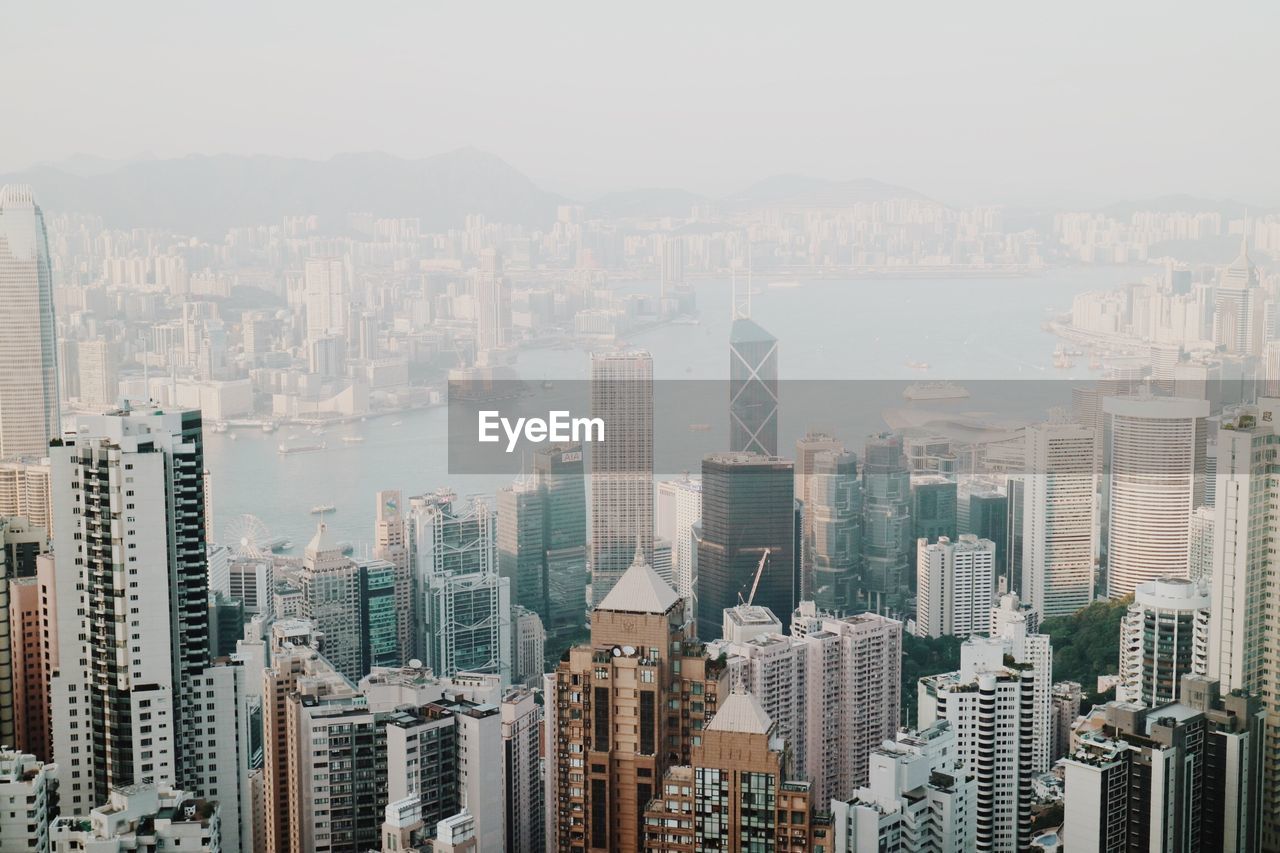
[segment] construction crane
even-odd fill
[[[739,593],[739,601],[749,606],[752,605],[763,571],[771,554],[771,548],[765,548],[761,557],[755,573],[749,596],[745,602],[742,601],[741,593]]]

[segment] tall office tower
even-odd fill
[[[350,303],[343,258],[307,258],[304,269],[304,306],[306,321],[306,340],[309,345],[326,337],[336,335],[346,339]]]
[[[593,445],[591,453],[590,562],[592,606],[600,604],[629,565],[638,541],[643,549],[646,563],[651,562],[654,537],[653,436],[653,359],[646,351],[592,354],[591,377],[591,415],[607,424],[607,440]]]
[[[820,611],[841,614],[851,612],[856,608],[856,595],[860,579],[862,552],[862,484],[858,474],[857,458],[853,453],[825,451],[814,454],[811,472],[803,479],[807,493],[803,502],[802,527],[802,597],[813,600]]]
[[[389,490],[377,492],[373,557],[390,564],[394,570],[394,592],[397,626],[398,663],[405,663],[416,655],[414,628],[416,624],[415,589],[413,573],[411,569],[403,499],[400,491]]]
[[[1275,425],[1280,422],[1280,398],[1262,398],[1254,405],[1225,416],[1218,433],[1214,552],[1211,591],[1208,676],[1221,682],[1223,691],[1245,690],[1259,697],[1266,715],[1262,814],[1264,850],[1280,849],[1280,701],[1272,687],[1280,676],[1280,592],[1273,581],[1278,563],[1271,544],[1276,535],[1280,506],[1271,483],[1280,473],[1275,457],[1280,441]]]
[[[723,662],[706,658],[704,647],[693,638],[681,598],[652,571],[638,547],[634,562],[591,616],[591,644],[570,648],[547,683],[547,803],[556,803],[547,849],[635,853],[643,848],[642,810],[660,789],[667,767],[690,763],[693,743],[703,736],[703,725],[715,715],[719,697],[727,692],[727,671]]]
[[[663,235],[659,244],[659,257],[661,292],[664,297],[670,295],[673,289],[684,284],[685,250],[685,242],[681,237],[669,235]]]
[[[972,533],[979,539],[987,539],[995,543],[995,575],[998,580],[1007,574],[1009,500],[1007,494],[994,488],[986,487],[979,490],[971,490],[967,495],[966,524],[958,526],[958,533]]]
[[[1119,673],[1116,700],[1152,708],[1177,701],[1177,689],[1184,674],[1204,675],[1207,669],[1210,593],[1207,581],[1193,582],[1183,578],[1166,578],[1139,584],[1134,593],[1134,600],[1121,622]]]
[[[6,185],[0,188],[0,303],[6,307],[0,314],[0,362],[5,368],[0,374],[0,459],[22,456],[40,457],[46,454],[49,441],[61,432],[51,267],[43,212],[35,202],[30,186]]]
[[[1091,431],[1075,423],[1042,423],[1026,429],[1026,468],[1021,481],[1021,563],[1010,563],[1010,579],[1021,579],[1017,585],[1022,598],[1044,618],[1069,615],[1092,601],[1094,596],[1095,510],[1094,436]]]
[[[957,738],[949,723],[944,720],[917,732],[901,731],[871,753],[869,783],[848,799],[832,801],[832,829],[835,839],[834,850],[850,853],[878,853],[899,848],[919,853],[967,853],[975,849],[977,830],[974,817],[977,803],[977,782],[957,755]]]
[[[827,433],[811,429],[796,442],[795,465],[795,495],[797,499],[807,504],[809,478],[813,471],[817,456],[822,453],[843,453],[846,449],[843,442]]]
[[[773,722],[753,695],[733,692],[704,729],[700,744],[694,746],[691,764],[668,767],[656,795],[644,812],[644,850],[648,853],[692,853],[705,850],[802,850],[827,849],[830,832],[826,820],[814,820],[814,811],[827,811],[811,799],[809,783],[789,778],[785,741],[778,737]]]
[[[79,388],[79,401],[82,406],[98,409],[114,406],[119,396],[119,383],[116,369],[117,357],[110,342],[99,339],[80,342],[78,346]]]
[[[195,781],[193,762],[201,736],[194,683],[208,664],[209,619],[202,481],[203,455],[200,412],[147,410],[82,418],[75,437],[51,448],[54,489],[58,660],[52,676],[54,751],[62,775],[61,796],[73,811],[104,802],[110,789],[149,778],[165,782]]]
[[[51,470],[47,458],[40,461],[22,461],[0,462],[0,516],[23,516],[30,523],[44,528],[51,537],[53,533],[52,493],[50,484]]]
[[[347,556],[322,522],[304,550],[303,565],[298,577],[302,593],[302,617],[312,622],[325,636],[325,656],[335,669],[351,681],[356,681],[365,674],[363,667],[364,636],[361,631],[360,616],[360,570],[354,561]]]
[[[514,604],[511,608],[511,636],[512,640],[511,663],[511,680],[513,684],[534,686],[539,683],[544,672],[545,658],[546,633],[541,620],[536,612]]]
[[[1024,558],[1024,541],[1025,477],[1018,476],[1009,478],[1006,482],[1006,491],[1008,498],[1008,511],[1003,564],[1005,569],[998,581],[998,588],[1004,593],[1022,586],[1022,570]]]
[[[1028,848],[1031,838],[1031,794],[1034,710],[1032,702],[1034,671],[1004,664],[1004,644],[980,642],[971,639],[962,646],[959,671],[922,678],[918,684],[919,700],[918,726],[924,730],[945,719],[957,735],[957,755],[964,761],[964,771],[976,779],[978,792],[975,811],[976,843],[973,849],[987,853],[1017,853]]]
[[[1266,341],[1264,322],[1265,314],[1264,306],[1265,294],[1260,290],[1257,270],[1249,256],[1247,236],[1242,239],[1240,254],[1234,262],[1223,270],[1216,292],[1214,306],[1213,343],[1230,355],[1257,355]]]
[[[1187,676],[1179,692],[1186,699],[1151,709],[1115,701],[1101,709],[1105,722],[1098,730],[1081,736],[1078,750],[1063,762],[1065,777],[1064,827],[1072,851],[1185,850],[1257,852],[1260,848],[1258,788],[1262,746],[1256,699],[1236,694],[1220,695],[1217,682],[1198,676]]]
[[[1107,417],[1104,489],[1104,548],[1109,597],[1118,598],[1131,594],[1139,583],[1168,576],[1187,577],[1189,569],[1191,513],[1203,503],[1203,478],[1209,401],[1204,399],[1160,398],[1145,395],[1104,400],[1104,411]]]
[[[957,535],[958,486],[954,478],[936,474],[914,475],[910,483],[912,504],[911,513],[913,540],[923,538],[933,542],[943,537],[954,540]]]
[[[542,493],[536,481],[521,476],[514,484],[501,488],[497,493],[496,536],[499,574],[509,582],[513,605],[538,613],[549,613],[550,608],[544,538],[546,524]]]
[[[546,829],[544,819],[544,788],[542,780],[541,735],[543,708],[536,700],[535,693],[526,688],[515,688],[505,695],[500,706],[503,778],[505,785],[503,803],[505,810],[504,830],[505,850],[541,853],[544,847]]]
[[[57,655],[57,629],[55,563],[51,553],[38,556],[35,576],[10,580],[8,622],[12,639],[14,735],[12,742],[20,750],[48,760],[53,757],[52,734],[50,719],[50,686],[51,666]]]
[[[912,528],[911,515],[910,472],[902,447],[902,437],[890,433],[868,436],[865,447],[863,469],[864,522],[863,527],[863,581],[858,592],[859,607],[879,611],[898,604],[906,587]]]
[[[480,267],[475,276],[475,289],[477,320],[476,351],[478,359],[483,359],[485,354],[508,345],[511,331],[511,295],[509,285],[503,275],[501,256],[493,249],[483,249],[480,254]]]
[[[23,688],[17,683],[17,673],[25,667],[23,625],[13,618],[11,604],[17,592],[15,583],[21,579],[34,579],[37,573],[37,557],[48,550],[48,538],[45,530],[20,517],[0,517],[0,745],[16,745],[17,691]]]
[[[487,503],[475,497],[460,505],[454,492],[442,490],[435,493],[411,498],[409,520],[411,562],[422,599],[418,657],[438,675],[446,678],[460,671],[497,674],[509,680],[511,671],[510,584],[499,575],[495,543],[495,518]]]
[[[58,814],[56,765],[40,760],[37,756],[3,746],[0,750],[0,803],[4,803],[7,811],[0,820],[0,850],[33,851],[44,853],[50,849],[48,836],[51,824]]]
[[[226,848],[218,842],[226,837],[227,819],[218,801],[203,798],[190,791],[176,789],[165,783],[145,783],[111,790],[102,804],[86,812],[65,812],[49,829],[49,850],[53,853],[93,850],[117,851],[147,849],[188,851],[192,853],[219,853]]]
[[[730,334],[729,385],[730,433],[730,450],[734,452],[752,452],[767,456],[776,456],[778,451],[778,340],[748,317],[738,317],[733,322]]]
[[[660,481],[657,486],[657,515],[656,534],[672,543],[672,567],[673,587],[686,603],[687,612],[692,615],[696,614],[693,567],[694,563],[692,527],[701,518],[702,486],[700,479],[690,477],[686,474],[681,479]]]
[[[579,443],[541,447],[534,457],[534,470],[542,500],[544,519],[543,541],[547,590],[545,608],[538,611],[547,634],[547,652],[557,658],[562,651],[586,636],[587,585],[590,575],[587,568],[587,518],[582,447]]]
[[[995,577],[995,544],[989,540],[980,540],[972,534],[963,534],[956,543],[944,536],[931,545],[925,538],[918,539],[917,568],[917,606],[915,634],[922,637],[959,636],[966,637],[986,630],[993,598]]]
[[[1081,710],[1083,694],[1081,683],[1065,681],[1053,684],[1051,702],[1052,726],[1052,744],[1050,756],[1050,764],[1056,764],[1058,760],[1068,755],[1070,751],[1072,731]]]
[[[768,607],[775,613],[791,613],[798,599],[795,565],[794,471],[791,462],[752,453],[714,454],[705,458],[702,467],[702,540],[698,543],[696,596],[698,603],[697,635],[704,640],[720,637],[723,610],[744,601]]]

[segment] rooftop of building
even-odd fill
[[[631,565],[601,602],[597,609],[610,611],[655,614],[664,614],[682,599],[657,573],[645,560],[642,549],[638,545]]]

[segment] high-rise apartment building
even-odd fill
[[[1194,582],[1184,578],[1166,578],[1139,584],[1134,592],[1134,601],[1127,610],[1120,627],[1119,680],[1116,691],[1117,701],[1139,704],[1152,708],[1178,701],[1177,692],[1183,676],[1188,674],[1205,675],[1208,663],[1208,643],[1211,597],[1207,581]]]
[[[527,688],[515,688],[504,695],[500,706],[502,757],[504,771],[504,850],[540,853],[544,848],[546,830],[541,749],[543,706],[536,701],[535,693]]]
[[[5,307],[0,313],[0,387],[0,459],[24,456],[39,458],[46,455],[49,441],[60,434],[60,402],[56,353],[52,273],[43,211],[35,202],[30,186],[6,185],[0,188],[0,303]]]
[[[501,256],[492,248],[482,250],[480,254],[480,266],[474,279],[477,320],[476,347],[478,360],[482,363],[490,352],[508,345],[511,332],[511,296],[510,285],[503,276]]]
[[[594,353],[591,364],[591,417],[602,419],[607,426],[606,440],[592,445],[591,455],[590,565],[592,605],[600,604],[630,564],[638,542],[647,563],[651,563],[654,537],[653,363],[649,352],[638,351],[617,353]]]
[[[698,635],[705,640],[720,636],[723,611],[744,601],[764,606],[779,614],[791,613],[800,598],[795,568],[795,532],[794,474],[791,462],[750,452],[708,455],[702,464],[702,537],[697,546],[697,567]]]
[[[995,587],[995,544],[989,540],[980,540],[972,534],[962,534],[956,542],[944,536],[932,544],[922,537],[917,542],[917,607],[915,635],[925,637],[956,636],[965,637],[986,631]]]
[[[877,611],[898,605],[906,587],[912,529],[911,510],[910,473],[900,436],[887,433],[867,437],[862,471],[864,511],[863,536],[863,580],[858,593],[858,603],[863,608]]]
[[[59,761],[61,802],[81,813],[106,799],[111,790],[149,780],[162,784],[178,783],[201,796],[218,795],[225,824],[221,849],[235,852],[252,843],[244,819],[250,808],[245,789],[249,746],[243,670],[233,662],[210,660],[210,615],[207,574],[201,420],[199,411],[144,409],[81,418],[76,435],[51,447],[57,533],[54,539],[57,652],[49,670],[54,755]]]
[[[45,530],[20,517],[0,517],[0,745],[17,745],[16,721],[18,716],[17,695],[26,686],[18,684],[18,674],[24,670],[25,638],[21,617],[15,618],[12,605],[17,592],[17,581],[36,578],[38,557],[48,550],[48,538]]]
[[[571,648],[547,682],[547,802],[556,806],[549,816],[548,849],[632,853],[643,849],[643,809],[661,789],[667,767],[690,763],[694,743],[703,736],[704,724],[716,714],[719,697],[727,693],[727,672],[723,664],[707,657],[703,645],[694,639],[682,599],[644,562],[642,550],[637,547],[632,565],[592,614],[590,644]]]
[[[16,578],[9,582],[8,622],[12,646],[13,672],[13,741],[19,750],[51,761],[53,754],[50,699],[51,664],[57,657],[57,625],[55,563],[52,554],[44,554],[38,557],[35,577]]]
[[[968,853],[976,848],[976,828],[977,782],[959,757],[956,734],[945,719],[917,732],[902,731],[873,751],[870,757],[869,782],[848,799],[832,801],[832,828],[835,850],[845,853],[878,853],[895,849],[920,853]]]
[[[350,298],[346,282],[345,264],[341,257],[308,258],[304,268],[303,295],[306,324],[306,340],[309,345],[335,334],[345,339],[350,311]]]
[[[1028,848],[1031,838],[1031,782],[1033,774],[1032,751],[1034,720],[1034,670],[1004,663],[1005,644],[970,640],[962,646],[960,670],[919,680],[919,727],[924,729],[946,720],[957,737],[957,755],[964,761],[964,772],[974,777],[977,784],[975,850],[987,853],[1017,853]]]
[[[1164,577],[1186,577],[1189,571],[1191,515],[1204,499],[1203,482],[1209,401],[1205,399],[1164,398],[1141,395],[1106,398],[1102,404],[1106,415],[1103,544],[1109,597],[1116,598],[1131,594],[1139,583]]]
[[[47,457],[37,461],[20,461],[0,462],[0,516],[24,516],[29,523],[42,527],[53,536],[53,520],[52,497],[50,481],[51,471]],[[41,454],[47,454],[47,447]]]
[[[1101,852],[1139,850],[1237,851],[1249,853],[1260,849],[1259,789],[1261,762],[1260,714],[1254,699],[1238,694],[1219,695],[1218,683],[1201,676],[1186,676],[1179,691],[1182,701],[1151,707],[1113,701],[1100,709],[1104,725],[1081,736],[1078,749],[1064,761],[1065,785],[1064,827],[1070,850]]]
[[[1257,696],[1266,715],[1262,814],[1264,850],[1280,849],[1280,700],[1272,687],[1280,677],[1280,591],[1274,582],[1278,562],[1273,548],[1280,508],[1272,483],[1280,474],[1276,458],[1280,445],[1280,399],[1260,398],[1255,406],[1245,407],[1224,417],[1217,439],[1214,556],[1211,583],[1208,676],[1220,682],[1224,691],[1245,690]]]
[[[511,672],[510,583],[498,573],[494,514],[487,503],[476,497],[460,503],[456,495],[446,490],[410,499],[409,527],[411,560],[422,600],[419,630],[419,656],[438,676],[449,677],[460,671],[497,674],[509,679]]]
[[[778,340],[748,317],[738,317],[733,322],[730,334],[729,380],[730,452],[750,452],[772,457],[778,454]]]
[[[1044,618],[1069,615],[1094,600],[1094,575],[1096,486],[1093,431],[1073,423],[1042,423],[1026,429],[1025,473],[1016,483],[1019,500],[1016,505],[1020,518],[1010,517],[1010,534],[1020,528],[1021,563],[1016,562],[1018,555],[1011,549],[1010,577],[1023,599]],[[1010,490],[1010,511],[1015,509],[1015,492]]]

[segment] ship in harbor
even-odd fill
[[[925,382],[921,383],[914,383],[906,387],[903,392],[903,398],[910,401],[931,400],[961,399],[970,397],[970,392],[962,386],[947,382]]]
[[[289,455],[301,453],[314,452],[322,451],[326,449],[326,444],[322,442],[318,444],[309,444],[289,446],[282,444],[278,446],[277,450],[280,455]]]

